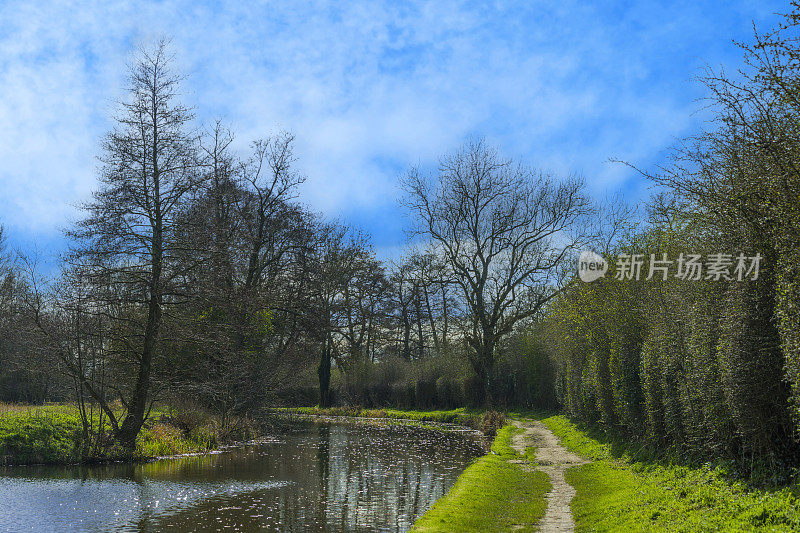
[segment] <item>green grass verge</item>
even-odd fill
[[[520,430],[508,424],[499,431],[492,445],[492,452],[478,459],[463,472],[449,492],[435,503],[415,524],[412,531],[419,532],[467,532],[536,531],[536,525],[543,516],[546,508],[545,496],[551,487],[548,477],[542,472],[525,472],[520,465],[509,460],[522,458],[510,446],[512,436]],[[533,453],[529,448],[525,456],[533,460]]]
[[[273,413],[316,417],[337,416],[387,420],[396,423],[439,430],[443,427],[436,427],[430,424],[456,424],[472,428],[481,431],[484,435],[492,437],[496,434],[497,430],[506,424],[506,418],[504,414],[496,411],[460,408],[451,410],[434,410],[426,411],[393,409],[389,408],[373,409],[365,409],[354,406],[328,408],[308,407],[274,408]]]
[[[68,464],[88,461],[130,459],[144,460],[156,457],[208,451],[216,447],[218,441],[210,424],[202,425],[187,434],[169,423],[161,420],[162,411],[154,411],[138,436],[134,457],[124,457],[120,449],[112,448],[106,449],[101,456],[83,457],[82,426],[79,411],[74,405],[25,406],[2,404],[0,408],[0,465],[7,464],[21,465],[30,464]],[[106,432],[111,429],[106,425]]]
[[[778,490],[756,490],[724,478],[723,472],[709,466],[694,468],[651,462],[635,462],[627,456],[615,456],[610,445],[589,437],[562,415],[542,420],[570,450],[593,460],[594,462],[566,471],[566,480],[578,491],[572,503],[573,514],[578,532],[624,531],[692,532],[709,531],[741,532],[750,531],[800,531],[800,505],[789,487]]]
[[[81,425],[77,410],[68,406],[51,406],[33,407],[9,406],[4,403],[0,418],[0,464],[69,463],[80,459],[80,451]]]
[[[400,419],[421,422],[453,423],[458,424],[469,424],[481,416],[484,412],[480,410],[470,410],[463,408],[448,410],[438,410],[426,411],[391,409],[365,409],[358,407],[334,407],[330,408],[308,407],[294,407],[292,408],[280,408],[274,409],[275,412],[292,413],[317,416],[347,416],[354,417]]]

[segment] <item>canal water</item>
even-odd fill
[[[406,531],[437,499],[446,493],[466,466],[484,452],[478,440],[471,433],[438,431],[405,425],[304,421],[277,423],[262,442],[205,455],[167,459],[139,465],[106,465],[90,467],[0,467],[0,532],[111,531],[148,532],[163,531],[279,531],[292,532],[387,531]]]

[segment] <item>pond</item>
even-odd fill
[[[463,432],[445,432],[398,424],[375,424],[309,421],[293,421],[276,424],[261,443],[232,448],[213,454],[159,460],[148,464],[83,467],[0,467],[0,531],[128,531],[132,532],[183,531],[404,531],[440,497],[448,491],[464,468],[484,451],[474,435]]]

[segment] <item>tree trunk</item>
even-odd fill
[[[411,345],[410,347],[411,329],[412,329],[410,321],[409,321],[407,312],[404,309],[402,314],[403,318],[403,357],[407,360],[411,360]]]
[[[479,346],[472,345],[476,355],[475,359],[471,361],[472,366],[477,378],[480,387],[478,391],[482,398],[478,398],[488,407],[494,407],[495,400],[490,382],[491,375],[494,363],[494,355],[495,343],[489,340],[483,340]]]
[[[151,290],[151,294],[148,309],[148,318],[145,330],[144,345],[135,387],[128,413],[118,433],[118,439],[125,448],[132,450],[135,445],[135,440],[143,424],[146,410],[150,384],[150,377],[161,320],[161,308],[160,281],[155,281],[154,286]],[[154,278],[160,277],[160,261],[159,266],[154,269]]]
[[[434,345],[434,350],[437,355],[441,354],[441,348],[435,322],[435,318],[433,313],[427,286],[424,289],[425,302]]]
[[[495,406],[495,400],[490,381],[494,363],[494,355],[495,345],[492,340],[484,340],[483,367],[484,376],[483,374],[482,379],[485,395],[485,400],[487,407],[492,408]]]
[[[322,352],[320,362],[318,367],[318,371],[320,394],[320,407],[325,408],[330,407],[330,391],[331,359],[331,351],[326,338]]]
[[[163,224],[160,200],[160,185],[158,175],[158,165],[154,149],[153,159],[154,171],[154,187],[153,200],[155,211],[151,256],[152,266],[147,320],[144,334],[142,355],[138,371],[137,379],[126,417],[119,430],[117,436],[118,440],[126,450],[133,451],[136,438],[144,422],[149,393],[152,363],[157,347],[158,336],[162,318],[162,282],[161,278],[163,263]],[[158,146],[158,141],[154,134],[153,146]]]

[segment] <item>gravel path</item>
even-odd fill
[[[560,444],[557,437],[540,421],[527,421],[523,422],[515,420],[514,424],[525,431],[513,437],[511,447],[523,455],[526,447],[536,446],[535,455],[538,465],[538,469],[546,473],[549,477],[553,488],[547,495],[547,509],[544,517],[539,525],[540,531],[544,533],[561,532],[574,532],[574,524],[570,507],[570,503],[575,493],[575,489],[565,481],[564,471],[574,466],[586,463],[584,459],[570,452]]]

